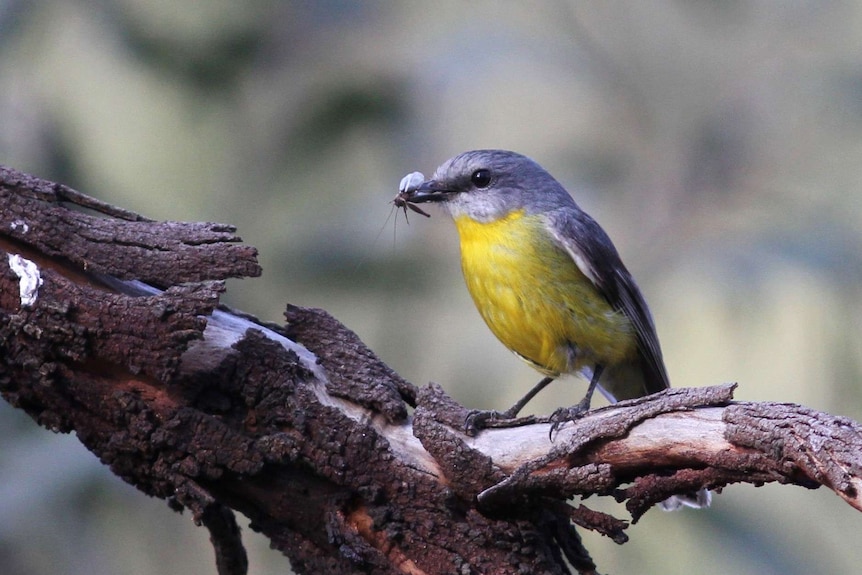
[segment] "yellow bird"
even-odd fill
[[[605,231],[575,203],[563,186],[533,160],[514,152],[499,150],[477,150],[463,153],[444,162],[428,181],[417,171],[401,180],[399,204],[438,202],[453,218],[459,234],[463,275],[472,298],[488,327],[505,346],[546,376],[507,412],[477,412],[468,424],[474,432],[490,419],[512,419],[533,396],[561,374],[579,373],[590,381],[585,398],[574,407],[557,411],[552,417],[554,427],[587,411],[596,386],[612,401],[640,397],[667,389],[669,384],[655,327],[645,300]],[[694,506],[708,505],[708,491],[684,502]]]

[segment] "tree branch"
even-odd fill
[[[461,432],[467,411],[434,385],[418,389],[383,364],[352,332],[321,310],[287,306],[287,326],[273,325],[218,305],[224,278],[259,275],[255,249],[241,244],[231,225],[151,221],[58,185],[0,166],[0,271],[0,394],[49,430],[72,432],[120,478],[178,509],[186,508],[210,530],[220,574],[244,574],[248,565],[231,509],[240,511],[289,558],[298,573],[540,573],[596,572],[573,525],[597,530],[623,543],[627,522],[565,501],[577,495],[599,494],[625,501],[635,522],[650,506],[672,494],[742,482],[757,484],[773,481],[811,487],[827,485],[858,510],[862,508],[859,491],[862,434],[857,423],[793,405],[731,402],[732,386],[674,390],[595,411],[560,429],[551,443],[548,423],[487,430],[472,438]]]

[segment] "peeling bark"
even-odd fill
[[[266,323],[218,304],[226,278],[259,275],[255,249],[242,244],[231,226],[211,223],[156,222],[100,202],[61,185],[0,167],[0,274],[0,392],[9,403],[29,413],[42,427],[61,432],[72,432],[117,475],[147,494],[165,499],[175,509],[188,509],[210,531],[219,574],[243,574],[248,566],[232,510],[241,512],[289,558],[298,573],[445,574],[594,573],[596,569],[573,526],[593,529],[622,543],[628,522],[565,502],[578,495],[599,494],[625,501],[634,522],[655,503],[673,494],[741,482],[757,484],[773,481],[811,487],[826,485],[859,510],[862,431],[858,423],[794,405],[732,402],[732,386],[673,390],[599,410],[561,428],[551,442],[547,423],[533,417],[518,427],[489,429],[472,438],[462,432],[467,412],[434,384],[418,389],[385,366],[351,331],[323,311],[288,305],[285,326]]]

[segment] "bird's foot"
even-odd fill
[[[565,423],[570,421],[574,421],[581,418],[589,411],[590,405],[589,397],[585,397],[581,402],[573,406],[564,408],[559,408],[553,412],[549,419],[551,426],[549,432],[549,439],[553,442],[553,437],[561,426]]]
[[[489,410],[473,410],[468,413],[464,423],[464,431],[467,436],[474,437],[483,429],[492,428],[504,428],[515,427],[537,423],[539,420],[534,416],[520,417],[516,417],[512,410],[503,411]]]

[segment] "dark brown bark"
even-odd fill
[[[241,244],[230,225],[152,221],[97,201],[62,186],[0,167],[0,314],[0,394],[52,431],[72,432],[120,478],[180,509],[187,508],[211,533],[219,573],[245,573],[247,562],[231,509],[240,511],[288,557],[298,573],[496,573],[558,574],[571,572],[564,558],[581,574],[596,571],[573,526],[592,528],[623,543],[627,522],[564,502],[573,496],[591,493],[625,499],[634,519],[669,494],[732,483],[777,481],[812,487],[825,484],[858,509],[862,435],[857,423],[792,405],[732,403],[732,386],[676,390],[597,411],[560,429],[551,443],[546,422],[484,431],[474,438],[461,433],[467,411],[433,385],[418,389],[382,363],[352,332],[323,311],[288,306],[286,327],[270,324],[218,306],[224,278],[259,275],[255,249]]]

